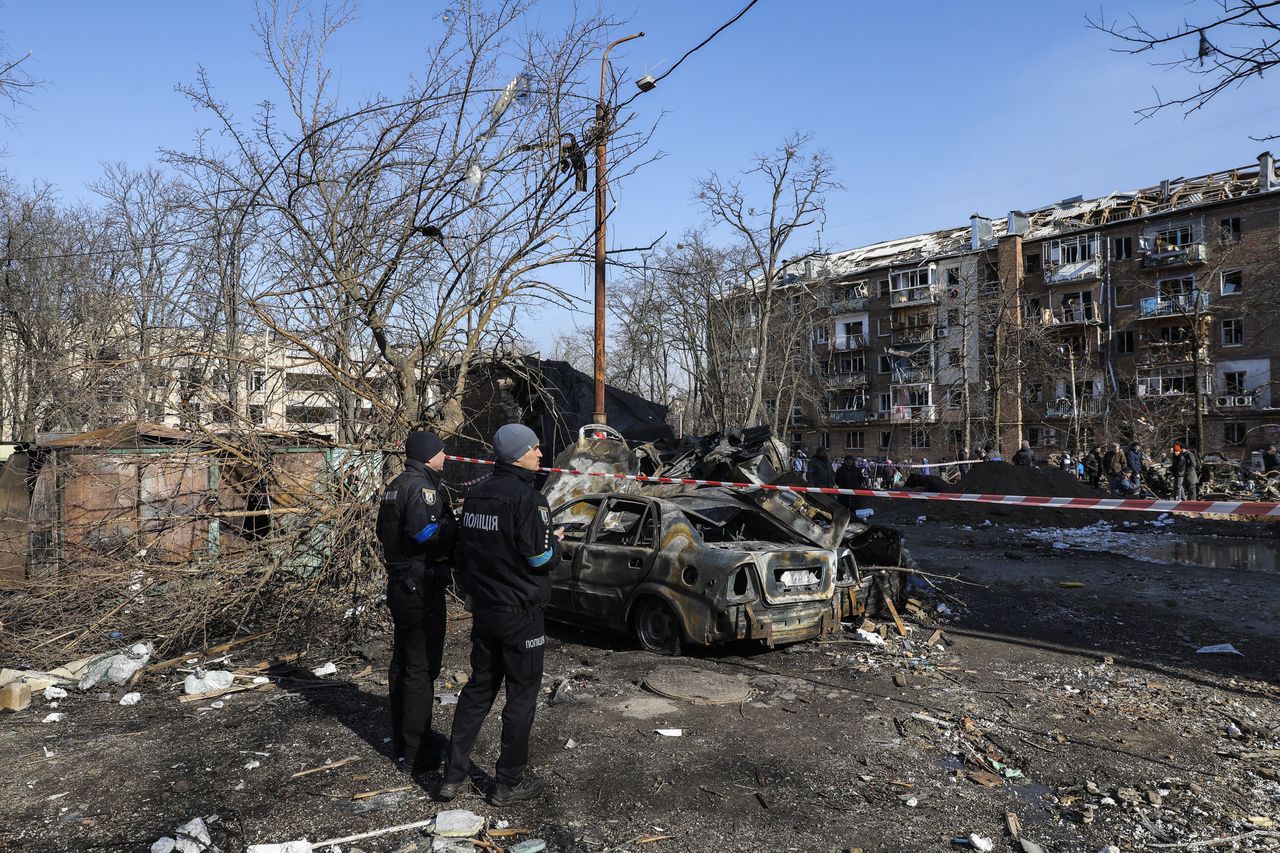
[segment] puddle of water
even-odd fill
[[[1173,540],[1150,542],[1141,555],[1147,559],[1211,567],[1280,572],[1280,543],[1264,541],[1194,540]]]

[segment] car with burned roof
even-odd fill
[[[576,625],[630,631],[644,649],[663,654],[679,654],[686,643],[709,646],[740,639],[761,640],[771,645],[814,638],[838,624],[839,611],[832,606],[837,585],[846,586],[854,581],[853,556],[806,538],[766,512],[727,489],[710,488],[670,495],[599,493],[581,495],[553,509],[553,525],[565,527],[564,559],[553,573],[548,617]]]

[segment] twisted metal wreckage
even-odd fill
[[[542,488],[552,506],[553,524],[565,526],[565,559],[553,574],[549,617],[576,625],[630,631],[642,647],[662,654],[678,654],[686,643],[709,647],[735,640],[761,640],[770,647],[838,632],[841,622],[886,611],[894,615],[902,601],[904,569],[911,564],[897,532],[861,522],[842,504],[827,496],[718,487],[647,484],[629,480],[554,473]],[[801,479],[788,471],[786,449],[765,426],[737,434],[629,447],[621,435],[605,426],[590,425],[556,458],[556,467],[591,473],[697,477],[744,483],[797,484]]]

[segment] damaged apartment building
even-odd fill
[[[970,225],[792,261],[781,278],[774,311],[808,324],[804,390],[787,420],[792,445],[825,446],[834,454],[945,459],[979,446],[1010,452],[1025,438],[1043,458],[1063,448],[1075,452],[1097,441],[1138,439],[1153,445],[1173,441],[1235,456],[1275,441],[1271,362],[1280,354],[1280,269],[1280,184],[1272,155],[1263,153],[1258,164],[1087,200],[1079,197],[1001,218],[971,217]]]

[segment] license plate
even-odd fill
[[[813,572],[805,570],[791,570],[783,572],[781,579],[782,586],[790,587],[805,586],[818,582]]]

